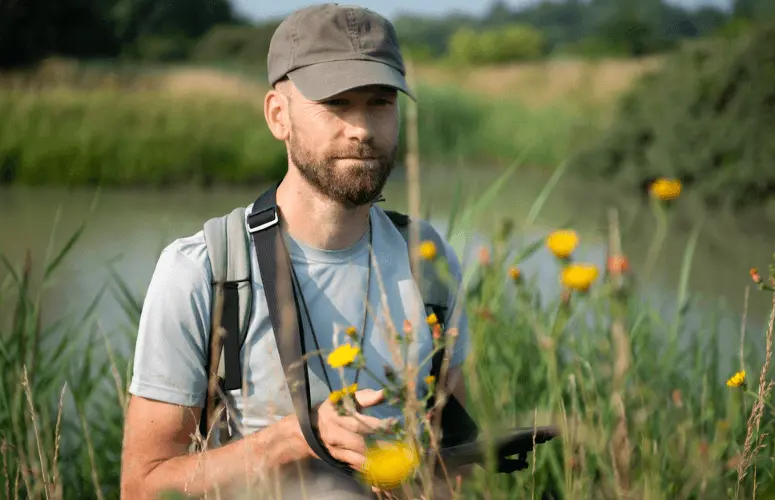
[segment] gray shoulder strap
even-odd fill
[[[419,281],[423,299],[426,304],[446,309],[450,292],[449,286],[444,277],[439,275],[435,262],[420,260]],[[401,233],[408,245],[410,240],[410,233],[412,224],[419,224],[419,241],[432,241],[437,251],[437,259],[444,261],[446,257],[444,241],[441,236],[430,223],[424,220],[414,221],[407,217],[405,224],[396,224],[397,228]],[[417,270],[412,269],[413,273],[418,276]]]
[[[204,235],[212,270],[213,307],[215,303],[216,295],[218,285],[224,284],[236,289],[239,299],[239,307],[230,309],[239,315],[230,322],[228,318],[224,317],[222,323],[239,324],[239,346],[243,346],[250,317],[252,302],[249,241],[245,223],[245,208],[241,207],[224,216],[214,218],[207,221],[204,225]],[[218,372],[219,377],[225,378],[227,363],[239,363],[239,358],[229,357],[226,353],[226,348],[224,344],[220,357]],[[224,309],[225,314],[229,313]]]

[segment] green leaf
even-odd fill
[[[546,202],[552,190],[556,185],[562,175],[565,172],[568,161],[563,161],[555,171],[550,179],[545,185],[529,211],[525,224],[527,227],[533,225],[540,211]]]
[[[20,284],[20,280],[12,265],[5,255],[0,251],[0,260],[9,273],[12,278],[16,284]]]
[[[59,266],[81,236],[85,228],[85,222],[83,222],[68,240],[54,259],[46,266],[44,274],[44,280],[47,280],[51,275]]]
[[[446,239],[449,240],[454,229],[455,224],[458,216],[461,203],[462,193],[462,179],[459,178],[455,189],[449,215],[448,220],[446,235]]]

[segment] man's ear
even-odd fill
[[[286,141],[290,135],[290,116],[289,109],[290,101],[278,89],[273,89],[266,93],[264,104],[264,113],[267,124],[272,134],[277,140]]]

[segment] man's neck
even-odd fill
[[[318,192],[302,178],[293,175],[289,172],[277,188],[277,203],[281,211],[285,228],[293,238],[311,247],[328,250],[338,250],[351,247],[364,235],[368,228],[370,205],[349,209],[327,198]]]

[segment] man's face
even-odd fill
[[[351,208],[370,203],[380,194],[394,166],[398,146],[399,116],[397,93],[394,89],[379,87],[365,87],[343,93],[322,102],[307,101],[298,91],[293,92],[290,109],[291,131],[288,146],[291,160],[305,179],[322,194],[346,207]]]

